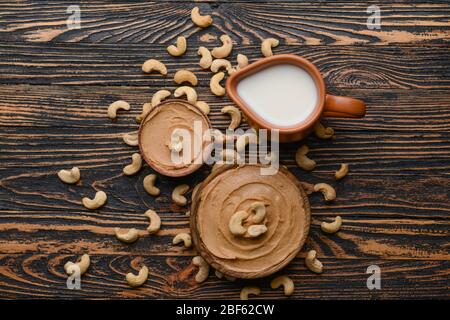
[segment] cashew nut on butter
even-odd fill
[[[263,41],[261,47],[262,54],[266,57],[268,57],[273,56],[272,49],[273,47],[277,47],[279,44],[279,40],[278,40],[274,38],[268,38]]]
[[[257,224],[259,225],[252,225],[247,228],[247,236],[251,238],[255,238],[258,237],[268,231],[266,226],[262,224]]]
[[[232,215],[229,221],[229,229],[232,234],[236,236],[240,236],[244,235],[247,231],[247,229],[242,225],[244,220],[245,220],[249,217],[249,213],[247,211],[241,210],[242,211],[238,211]]]
[[[125,243],[132,243],[138,240],[139,236],[139,234],[138,230],[134,228],[128,229],[128,231],[124,232],[119,228],[117,226],[115,229],[114,227],[114,232],[117,239]]]
[[[292,295],[294,291],[294,285],[293,280],[286,276],[277,276],[272,280],[270,284],[272,289],[276,289],[280,287],[281,286],[283,286],[285,295],[288,296]]]
[[[177,38],[176,47],[175,45],[171,45],[167,47],[167,50],[170,55],[175,56],[180,56],[184,54],[187,48],[187,42],[185,37],[181,36]]]
[[[206,102],[202,101],[198,101],[194,104],[205,114],[208,115],[210,112],[210,108],[208,104]]]
[[[175,236],[172,243],[175,245],[179,244],[179,243],[183,242],[185,247],[188,248],[192,246],[192,242],[190,234],[186,233],[180,233]]]
[[[168,146],[168,147],[172,152],[179,153],[182,151],[183,146],[183,142],[182,137],[183,139],[182,129],[177,128],[173,130],[171,134],[171,140]]]
[[[225,59],[214,59],[211,65],[211,71],[215,73],[216,73],[222,68],[223,68],[228,72],[232,69],[232,65],[231,65],[230,61],[229,61]]]
[[[88,254],[83,254],[79,260],[78,262],[74,263],[70,261],[69,261],[64,265],[64,269],[68,275],[72,275],[75,271],[74,265],[75,266],[76,265],[79,269],[80,275],[83,275],[88,269],[90,265],[90,258]]]
[[[73,167],[72,169],[68,170],[60,170],[57,175],[58,175],[59,179],[64,182],[69,184],[73,184],[79,181],[80,179],[80,171],[78,167]]]
[[[146,73],[150,73],[154,71],[158,72],[162,75],[167,75],[167,69],[165,65],[161,62],[157,60],[153,59],[148,59],[150,60],[145,61],[143,65],[142,66],[142,71]]]
[[[157,180],[157,175],[155,174],[148,174],[143,180],[143,186],[146,192],[151,195],[154,196],[158,196],[160,193],[160,189],[155,186],[156,178]]]
[[[149,234],[153,234],[159,231],[161,226],[161,220],[157,213],[153,210],[150,209],[146,211],[144,215],[149,218],[150,222],[150,224],[147,230]]]
[[[121,100],[119,100],[110,104],[108,108],[108,117],[111,119],[115,119],[117,116],[117,111],[121,109],[122,110],[124,110],[129,111],[131,107],[130,108],[130,104],[125,101]]]
[[[222,41],[222,45],[221,47],[217,47],[212,50],[211,53],[214,58],[224,58],[228,56],[231,52],[233,47],[232,40],[229,36],[224,34],[225,35],[220,36],[220,40]]]
[[[265,205],[263,202],[255,202],[250,205],[250,211],[252,214],[252,216],[250,218],[250,222],[254,224],[258,224],[262,222],[265,218],[266,214],[266,210]]]
[[[332,201],[336,199],[336,193],[334,188],[328,184],[324,183],[319,183],[315,185],[314,186],[314,191],[316,192],[320,191],[323,194],[325,201]]]
[[[139,153],[135,153],[133,154],[132,155],[132,163],[124,167],[123,172],[126,175],[132,175],[136,173],[141,169],[142,165],[142,158],[140,154]]]
[[[240,293],[240,299],[243,300],[247,300],[249,299],[249,295],[260,295],[261,291],[259,287],[253,286],[247,286],[243,288],[242,289]]]
[[[325,127],[319,122],[317,122],[314,127],[314,131],[317,137],[321,139],[329,139],[333,137],[334,133],[334,129],[330,127]]]
[[[195,256],[192,261],[194,265],[198,267],[199,269],[195,277],[196,282],[199,283],[203,282],[208,278],[209,274],[209,268],[210,268],[206,261],[200,256]]]
[[[239,70],[247,66],[249,63],[247,56],[242,54],[238,54],[237,57],[237,64],[238,62],[237,70]]]
[[[132,287],[138,287],[142,285],[147,281],[148,277],[149,270],[148,269],[146,266],[143,266],[139,271],[139,272],[137,276],[132,273],[128,273],[126,276],[126,280],[128,284]]]
[[[323,232],[331,234],[336,232],[339,231],[342,225],[342,219],[340,216],[336,216],[335,220],[334,221],[329,223],[325,222],[322,222],[321,225],[321,229]]]
[[[210,82],[210,89],[213,94],[217,96],[221,96],[225,95],[226,92],[225,89],[220,83],[224,78],[225,77],[225,73],[223,72],[219,72],[212,76]]]
[[[166,90],[159,90],[152,96],[151,105],[151,107],[154,107],[158,105],[163,100],[167,98],[171,95],[170,91]]]
[[[310,250],[307,254],[305,258],[305,263],[308,269],[313,272],[316,273],[322,273],[323,271],[323,265],[316,257],[317,254],[315,250]]]
[[[209,69],[212,63],[212,56],[210,51],[205,47],[201,46],[201,48],[200,46],[197,53],[201,56],[201,58],[199,62],[200,67],[204,69]]]
[[[309,149],[307,145],[302,145],[297,151],[295,157],[296,162],[299,167],[307,171],[313,171],[316,166],[316,162],[306,156],[309,151]]]
[[[131,132],[123,135],[123,140],[125,143],[126,144],[130,146],[138,146],[139,142],[138,137],[138,132]]]
[[[95,196],[94,199],[91,199],[86,197],[82,198],[82,203],[87,209],[94,210],[99,208],[105,204],[107,200],[107,196],[105,192],[101,191],[97,191]]]
[[[185,184],[183,184],[176,187],[175,187],[172,193],[172,199],[176,204],[180,206],[184,206],[187,204],[187,200],[185,196],[184,195],[189,189],[189,185]]]
[[[175,73],[174,78],[175,83],[180,84],[184,82],[188,82],[189,83],[193,86],[195,86],[199,83],[198,82],[196,75],[191,71],[187,70],[179,70]]]
[[[209,15],[202,15],[200,14],[200,10],[198,7],[194,7],[191,12],[191,19],[195,25],[196,25],[202,28],[205,28],[211,25],[213,21],[212,17]]]
[[[239,109],[233,106],[226,106],[221,109],[221,112],[225,114],[229,114],[231,118],[231,121],[228,128],[231,130],[233,130],[240,126],[241,120],[241,113]]]
[[[339,180],[343,178],[348,174],[349,168],[348,164],[343,163],[338,171],[335,172],[335,176],[336,180]]]
[[[175,90],[174,95],[177,98],[182,97],[180,96],[186,95],[188,102],[195,104],[197,100],[197,95],[196,90],[188,86],[182,86],[180,87],[179,87]]]

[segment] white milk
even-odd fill
[[[310,74],[301,67],[288,64],[279,64],[264,69],[246,77],[240,81],[237,86],[237,92],[241,99],[257,114],[266,121],[274,125],[282,127],[292,126],[303,122],[313,111],[317,103],[318,95],[318,91],[314,80]]]

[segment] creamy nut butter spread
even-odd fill
[[[198,169],[202,164],[202,151],[207,142],[203,142],[202,136],[210,127],[208,120],[200,110],[188,103],[182,100],[167,100],[152,109],[141,124],[139,136],[141,154],[149,165],[162,174],[170,176],[184,176]],[[170,147],[173,132],[180,129],[185,130],[189,133],[190,139],[190,148],[189,152],[180,151],[180,157],[184,160],[179,162],[173,161],[172,151]],[[199,126],[198,130],[194,130],[194,126]]]
[[[243,166],[229,165],[219,169],[208,177],[202,184],[195,196],[191,210],[191,227],[195,244],[197,248],[212,267],[226,274],[242,278],[256,278],[266,276],[280,269],[293,259],[303,245],[309,229],[310,217],[309,204],[306,195],[297,179],[283,167],[274,175],[261,175],[259,165],[249,165]],[[267,228],[266,232],[255,238],[243,236],[237,236],[231,233],[229,227],[230,218],[238,211],[247,210],[254,202],[261,202],[265,204],[266,213],[264,223]],[[243,224],[244,228],[248,222],[244,220]]]

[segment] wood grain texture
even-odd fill
[[[104,43],[154,43],[167,44],[175,40],[180,33],[186,36],[199,36],[209,41],[216,39],[218,33],[229,32],[234,40],[243,44],[259,44],[263,38],[276,37],[288,44],[326,45],[372,45],[434,43],[448,43],[450,35],[449,21],[450,9],[448,2],[430,3],[404,1],[400,3],[393,1],[355,3],[350,1],[333,3],[316,1],[306,2],[273,2],[263,3],[222,1],[198,4],[184,3],[115,1],[113,5],[108,1],[85,2],[80,5],[81,13],[81,29],[69,29],[66,22],[70,15],[66,11],[69,5],[66,1],[51,1],[44,4],[27,0],[18,2],[4,2],[0,7],[2,18],[0,25],[4,40],[32,42],[61,42],[76,43],[81,42]],[[196,4],[204,12],[211,13],[214,20],[213,27],[203,30],[197,27],[191,22],[189,12]],[[381,10],[381,30],[369,30],[366,25],[369,15],[366,10],[370,4],[377,4]]]

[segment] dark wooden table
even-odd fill
[[[194,282],[195,268],[190,261],[196,252],[171,245],[173,235],[190,229],[184,208],[175,206],[170,199],[171,189],[182,180],[192,185],[207,175],[207,168],[189,178],[179,180],[160,177],[161,196],[154,200],[142,188],[142,178],[151,171],[147,166],[136,176],[123,176],[122,171],[135,149],[122,143],[121,134],[137,129],[134,119],[154,92],[162,88],[175,89],[172,74],[179,68],[192,68],[200,78],[199,95],[212,106],[210,118],[216,128],[225,129],[229,121],[219,110],[231,101],[212,96],[208,87],[210,74],[198,68],[197,46],[217,47],[219,34],[228,33],[234,40],[233,60],[238,53],[245,53],[253,62],[260,57],[260,41],[268,37],[280,38],[281,44],[274,52],[302,55],[317,64],[324,76],[330,93],[357,97],[367,102],[368,112],[366,118],[356,120],[328,119],[327,124],[336,130],[336,140],[326,141],[311,137],[306,140],[318,165],[313,173],[305,173],[294,164],[294,153],[300,143],[283,146],[280,159],[300,180],[314,183],[326,181],[336,186],[339,199],[327,205],[317,193],[310,196],[313,218],[310,236],[303,251],[283,272],[296,282],[295,299],[342,298],[356,299],[449,298],[450,240],[449,236],[450,216],[450,6],[447,1],[373,1],[330,3],[320,1],[304,2],[215,1],[195,2],[202,10],[213,14],[215,25],[204,30],[195,27],[189,18],[194,2],[80,1],[81,29],[69,30],[66,25],[68,3],[64,1],[24,1],[0,1],[0,298],[219,298],[237,298],[244,283],[258,284],[262,289],[261,298],[284,298],[280,291],[270,290],[268,278],[250,282],[218,280],[213,274],[203,285]],[[158,236],[148,236],[131,245],[120,244],[111,233],[114,227],[146,228],[149,221],[142,215],[147,208],[154,208],[162,217],[163,227]],[[67,290],[63,264],[87,251],[91,256],[91,267],[83,277],[81,290]],[[123,278],[143,261],[150,267],[150,278],[142,288],[130,289]],[[169,68],[169,77],[144,75],[140,69],[142,62],[151,57],[163,60]],[[93,195],[95,189],[104,190],[109,196],[107,206],[90,212],[80,205],[80,198]],[[315,249],[326,269],[322,275],[314,275],[305,269],[303,258],[307,249]],[[55,176],[58,169],[81,167],[82,183],[74,186],[65,185]],[[180,35],[188,37],[189,50],[182,58],[171,58],[164,49]],[[121,113],[116,123],[106,117],[107,106],[118,98],[128,101],[132,106],[130,113]],[[320,223],[337,215],[343,216],[343,228],[337,235],[326,236],[320,230]],[[367,7],[377,3],[381,9],[381,30],[371,30],[366,27]],[[366,268],[377,264],[381,269],[381,290],[368,290]],[[334,182],[333,173],[343,161],[350,164],[351,172],[343,181]]]

